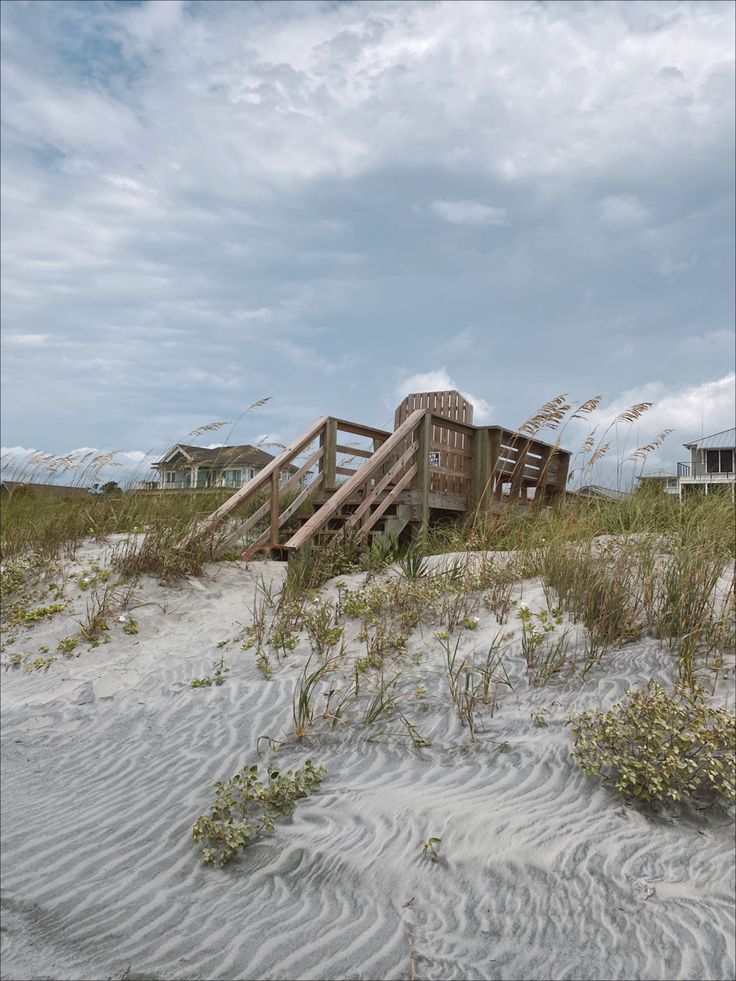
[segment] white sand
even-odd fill
[[[734,976],[734,863],[732,810],[720,805],[701,810],[682,805],[647,810],[627,805],[599,780],[587,778],[570,757],[571,737],[563,721],[569,712],[612,705],[637,680],[673,681],[673,657],[649,640],[612,653],[588,674],[530,689],[518,642],[506,664],[516,691],[500,690],[500,707],[471,746],[449,699],[439,649],[431,628],[410,638],[407,679],[427,686],[426,700],[408,698],[406,712],[433,745],[419,754],[391,720],[331,732],[318,726],[311,741],[286,743],[276,758],[282,768],[300,765],[309,756],[329,771],[320,789],[289,818],[223,870],[201,864],[191,837],[192,824],[213,804],[213,784],[256,760],[257,737],[283,738],[290,732],[292,688],[310,650],[304,641],[267,681],[238,643],[216,648],[244,628],[256,574],[280,583],[284,565],[231,563],[210,567],[207,575],[176,588],[144,582],[134,601],[139,634],[127,635],[114,623],[109,643],[34,673],[10,667],[2,675],[2,978],[293,979],[476,978],[503,979],[726,979]],[[75,632],[87,596],[70,588],[71,609],[20,633],[3,655],[32,654]],[[479,629],[465,633],[463,651],[485,652],[498,627],[494,616],[481,608]],[[209,672],[222,653],[230,670],[224,686],[193,691],[188,682]],[[526,582],[522,597],[532,610],[546,607],[539,582]],[[438,864],[422,857],[419,842],[431,835],[442,838]],[[535,708],[545,708],[549,725],[537,729],[529,716]],[[513,614],[507,629],[520,630]]]

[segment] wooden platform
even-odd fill
[[[220,534],[220,551],[238,549],[246,558],[263,549],[283,557],[338,534],[348,534],[359,540],[375,536],[386,539],[399,536],[406,528],[416,534],[439,514],[460,517],[476,511],[496,511],[509,506],[524,506],[531,500],[547,505],[565,491],[571,453],[559,447],[498,426],[474,426],[472,406],[456,391],[411,394],[396,409],[394,433],[332,417],[321,418],[200,525],[198,534]],[[281,539],[281,529],[306,507],[310,512],[300,527]],[[237,516],[263,494],[267,499],[243,521]]]

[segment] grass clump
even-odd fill
[[[229,672],[229,668],[224,663],[224,657],[213,663],[213,676],[206,676],[202,678],[194,678],[190,683],[190,687],[194,688],[211,687],[212,685],[221,686],[225,681],[225,673]]]
[[[21,626],[30,627],[44,619],[50,619],[58,613],[64,610],[67,604],[65,602],[61,602],[31,609],[16,608],[11,615],[10,620],[10,626]]]
[[[195,844],[205,843],[201,858],[203,862],[223,866],[265,832],[272,831],[276,820],[292,813],[298,800],[309,796],[320,784],[327,772],[322,764],[315,765],[308,758],[303,768],[283,773],[276,769],[270,770],[265,782],[260,779],[257,765],[244,768],[227,781],[215,783],[215,805],[208,815],[201,816],[195,823],[192,833]]]
[[[442,840],[440,837],[432,836],[425,839],[420,842],[423,857],[427,858],[431,861],[436,863],[440,860],[439,850],[439,846]]]
[[[568,719],[575,743],[573,755],[586,773],[614,779],[618,793],[645,801],[681,800],[686,798],[717,795],[733,803],[736,799],[735,769],[736,765],[736,717],[725,708],[714,708],[708,704],[702,690],[679,686],[671,694],[651,679],[643,691],[627,690],[626,699],[605,712],[599,710],[587,711]]]

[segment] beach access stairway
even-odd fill
[[[570,454],[559,447],[501,427],[472,425],[472,407],[456,392],[434,392],[409,395],[396,411],[393,433],[332,417],[322,417],[197,527],[197,535],[216,536],[218,553],[236,552],[248,559],[262,550],[282,559],[341,534],[360,540],[379,538],[389,542],[407,529],[414,535],[436,521],[509,506],[527,506],[532,499],[545,506],[565,492]],[[247,509],[250,513],[240,521],[238,515]],[[266,497],[254,511],[253,504],[262,497]]]

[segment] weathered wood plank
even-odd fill
[[[314,479],[307,485],[287,508],[278,516],[277,523],[280,529],[307,499],[312,492],[323,482],[324,475],[319,472]],[[243,554],[243,558],[248,558],[272,542],[272,531],[269,527],[252,543],[248,546]],[[265,506],[270,505],[270,500]]]
[[[328,417],[322,417],[316,422],[297,439],[288,446],[285,450],[216,510],[194,534],[198,535],[208,533],[216,529],[226,519],[255,494],[269,486],[273,472],[277,472],[290,465],[292,459],[300,453],[319,436],[328,421]]]
[[[333,489],[336,485],[336,454],[335,450],[337,438],[337,432],[336,421],[330,417],[326,424],[321,443],[324,452],[322,457],[321,470],[324,475],[324,485],[327,490]]]
[[[279,525],[278,521],[279,513],[279,470],[274,470],[271,476],[270,522],[271,540],[271,545],[278,545],[278,533]]]
[[[359,538],[364,537],[383,515],[388,508],[396,501],[403,491],[417,474],[418,470],[418,464],[413,464],[372,514],[371,513],[357,533]]]
[[[370,450],[359,447],[352,447],[340,444],[336,444],[335,449],[337,454],[346,454],[352,456],[367,458],[371,457],[376,450]]]
[[[383,492],[401,472],[417,450],[418,444],[415,440],[409,448],[405,451],[376,485],[370,493],[351,516],[346,520],[346,528],[351,528],[358,524],[363,516],[378,499]]]
[[[420,520],[422,532],[427,530],[429,517],[430,471],[429,458],[430,446],[432,438],[432,415],[426,414],[419,425],[417,437],[418,446],[417,453],[417,490],[420,496]]]
[[[370,478],[381,471],[382,466],[387,462],[403,441],[419,424],[425,415],[424,410],[416,410],[405,421],[359,469],[356,473],[340,486],[330,500],[324,504],[286,544],[287,549],[296,549],[307,541],[325,524],[338,513],[343,504]]]
[[[336,418],[334,419],[336,426],[338,432],[346,432],[355,435],[363,436],[373,439],[378,439],[384,442],[392,435],[390,432],[372,427]]]
[[[270,512],[270,500],[266,500],[253,514],[218,545],[218,555],[225,551],[252,528]]]

